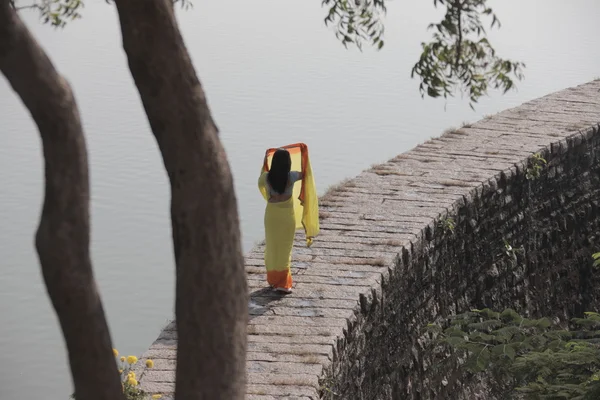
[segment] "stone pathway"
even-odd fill
[[[600,119],[600,81],[595,81],[534,100],[431,140],[381,165],[376,166],[342,185],[321,200],[321,234],[310,249],[306,248],[302,236],[298,236],[293,257],[293,274],[296,286],[292,295],[282,297],[264,289],[263,246],[258,246],[246,256],[246,267],[251,295],[248,333],[247,400],[294,399],[318,399],[322,389],[324,372],[333,368],[337,353],[343,349],[345,333],[361,311],[381,290],[381,281],[395,265],[395,261],[405,247],[422,235],[425,228],[444,215],[499,172],[526,168],[527,158],[536,152],[549,147],[553,152],[568,148],[565,139],[598,124]],[[176,347],[175,323],[170,323],[141,359],[152,358],[155,362],[155,369],[143,371],[142,388],[151,393],[161,393],[166,400],[173,396]]]

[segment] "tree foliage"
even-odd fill
[[[567,399],[580,400],[597,399],[600,395],[600,314],[589,312],[582,318],[572,318],[572,330],[563,329],[546,318],[536,319],[527,319],[510,308],[500,313],[487,309],[475,310],[454,316],[445,324],[430,324],[428,329],[436,339],[436,343],[449,349],[452,355],[437,367],[444,368],[452,360],[471,373],[485,373],[490,375],[496,392],[506,398],[545,399]]]
[[[593,261],[594,259],[593,266],[596,267],[600,267],[600,252],[599,252],[592,254]]]
[[[67,22],[81,18],[80,10],[84,5],[81,0],[35,0],[31,2],[26,2],[15,0],[10,0],[13,7],[18,10],[33,9],[38,11],[43,22],[48,23],[55,27],[63,27]]]
[[[528,164],[526,172],[526,179],[531,180],[535,180],[539,178],[542,171],[547,164],[546,160],[540,153],[534,153],[528,161]]]
[[[64,27],[69,22],[81,18],[81,13],[85,3],[81,0],[10,0],[10,2],[16,10],[27,10],[25,9],[37,10],[43,23],[47,23],[55,27],[60,28]],[[173,0],[173,3],[180,3],[181,7],[186,9],[192,6],[191,0]],[[111,3],[113,0],[105,0],[106,3]]]
[[[483,96],[487,95],[489,88],[502,90],[504,93],[516,87],[514,82],[523,78],[524,63],[500,58],[488,39],[483,19],[491,19],[490,28],[500,27],[500,21],[486,0],[433,0],[434,7],[445,7],[446,11],[444,17],[440,22],[430,24],[428,28],[434,31],[430,42],[422,43],[422,53],[412,69],[410,77],[418,77],[420,81],[419,88],[421,95],[436,98],[453,96],[456,91],[468,95],[471,108]],[[335,34],[344,46],[353,45],[362,50],[365,44],[373,46],[378,49],[383,49],[385,28],[383,20],[387,10],[385,0],[322,0],[322,5],[328,8],[325,24],[334,28]],[[10,0],[16,9],[35,9],[39,11],[42,21],[56,27],[62,27],[69,21],[80,18],[84,2],[80,0]],[[185,8],[191,7],[191,0],[172,0]]]
[[[419,89],[422,95],[435,98],[452,96],[457,91],[466,94],[469,98],[471,108],[483,96],[488,95],[488,88],[499,89],[505,93],[515,87],[515,81],[523,78],[524,64],[499,57],[486,36],[486,30],[483,19],[491,19],[490,28],[500,27],[500,21],[492,9],[487,4],[487,0],[433,0],[434,7],[443,6],[446,10],[444,17],[440,22],[430,24],[428,28],[434,31],[430,42],[422,43],[422,52],[411,73],[412,77],[419,77],[420,81]],[[323,5],[330,7],[324,23],[334,25],[336,35],[344,45],[354,44],[361,50],[364,43],[370,43],[380,50],[384,45],[384,27],[382,19],[386,12],[385,0],[323,0]]]
[[[336,36],[346,48],[348,44],[353,44],[361,50],[365,42],[373,45],[380,49],[384,46],[383,36],[384,32],[384,27],[382,19],[386,11],[385,0],[323,0],[322,4],[329,7],[328,13],[324,20],[326,25],[330,25],[334,26]]]

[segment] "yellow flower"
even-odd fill
[[[118,350],[113,348],[113,353],[115,357],[118,357],[119,353]]]
[[[131,378],[136,379],[136,375],[135,372],[131,371],[132,372],[129,372],[127,376],[129,377],[127,378]]]
[[[120,359],[121,362],[125,362],[126,360],[126,359],[123,355]]]
[[[154,363],[153,360],[149,359],[146,362],[146,367],[148,368],[152,368],[154,367]]]
[[[128,356],[127,359],[127,363],[131,365],[132,364],[138,363],[137,362],[138,360],[136,356]]]
[[[154,394],[153,396],[152,394],[152,399],[158,399],[162,398],[162,395],[158,394]]]
[[[138,385],[138,381],[134,378],[130,377],[127,382],[128,382],[128,384],[132,386],[136,386]]]
[[[123,369],[119,369],[119,374],[122,374],[123,373]]]

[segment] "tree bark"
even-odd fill
[[[0,69],[31,114],[37,125],[42,140],[45,163],[45,197],[40,222],[36,236],[36,246],[48,293],[59,319],[66,343],[77,400],[107,400],[122,399],[123,395],[104,312],[94,279],[89,252],[89,185],[86,147],[78,109],[72,92],[67,82],[57,72],[51,62],[16,14],[8,0],[0,0]]]
[[[178,337],[176,396],[177,400],[218,399],[234,400],[244,398],[245,380],[246,334],[248,317],[246,280],[241,249],[237,205],[229,166],[201,86],[178,28],[171,0],[115,0],[121,25],[124,50],[128,58],[129,66],[161,153],[171,183],[171,213],[176,269],[176,318]]]

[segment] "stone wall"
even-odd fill
[[[323,391],[324,398],[371,399],[458,399],[491,398],[482,384],[450,370],[445,377],[437,376],[429,367],[436,361],[424,331],[427,324],[438,319],[475,308],[503,309],[509,307],[533,317],[552,316],[565,321],[586,311],[599,311],[600,274],[592,268],[591,253],[600,250],[600,129],[592,120],[600,121],[600,84],[587,85],[594,97],[573,97],[577,89],[569,90],[526,104],[429,142],[363,174],[351,182],[345,193],[377,191],[384,197],[395,195],[403,197],[416,192],[414,207],[404,214],[414,216],[414,208],[436,212],[438,207],[445,208],[404,247],[383,278],[382,289],[361,301],[361,312],[341,343],[337,359],[328,373],[335,397]],[[366,219],[389,221],[392,229],[402,229],[404,224],[394,216],[402,214],[405,200],[392,210],[364,209]],[[533,168],[532,148],[548,162],[537,179],[525,177]],[[326,202],[328,213],[349,203],[341,192],[336,203]],[[443,194],[450,187],[458,188],[450,203]],[[505,243],[517,250],[506,252]],[[463,193],[461,181],[470,189]],[[454,233],[447,221],[455,222]],[[431,205],[422,208],[423,201]]]
[[[312,399],[386,400],[391,399],[465,399],[488,398],[485,382],[448,371],[445,387],[429,366],[439,361],[422,332],[429,322],[473,308],[512,308],[532,316],[549,315],[565,320],[586,310],[598,310],[599,274],[591,269],[591,253],[600,250],[600,131],[600,80],[540,98],[429,141],[344,183],[321,200],[321,234],[309,249],[299,234],[293,256],[294,293],[284,297],[266,289],[262,246],[258,246],[245,257],[250,293],[248,336],[247,400]],[[177,335],[174,323],[170,323],[142,357],[138,375],[143,389],[152,394],[161,393],[164,399],[173,399]],[[532,156],[538,152],[548,163],[537,179],[526,179]],[[514,263],[506,253],[504,240],[514,248],[524,247]],[[154,370],[144,370],[143,362],[147,357],[156,360]]]

